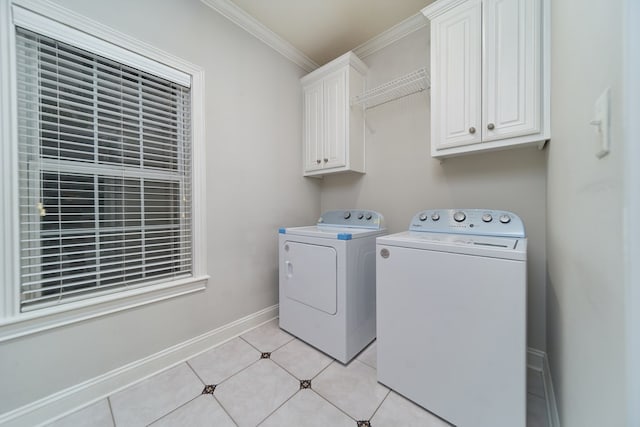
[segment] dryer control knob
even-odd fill
[[[370,220],[372,219],[372,215],[371,214],[367,214],[366,216],[366,220]]]
[[[482,221],[487,223],[492,221],[492,219],[493,219],[491,214],[485,213],[482,217]]]
[[[351,213],[347,211],[347,212],[344,213],[343,218],[345,219],[349,219],[351,217]]]
[[[434,221],[438,221],[440,219],[440,215],[437,213],[433,213],[431,217],[432,220]]]
[[[420,215],[419,218],[420,221],[426,221],[427,219],[427,215],[423,213],[423,214]]]
[[[510,216],[505,214],[500,216],[499,221],[504,224],[506,224],[510,222],[511,220]]]
[[[359,213],[358,215],[358,219],[361,220],[364,218],[364,214],[363,213]]]
[[[461,222],[465,220],[466,219],[466,215],[461,211],[458,211],[454,213],[453,218],[456,222]]]

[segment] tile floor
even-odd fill
[[[450,425],[380,384],[376,380],[376,353],[375,342],[347,365],[343,365],[279,329],[275,320],[263,325],[189,360],[58,420],[49,426],[154,426],[255,426],[268,427],[297,426],[376,427],[393,426],[444,427]],[[539,372],[528,370],[528,427],[548,427],[542,378]]]

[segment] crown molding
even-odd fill
[[[351,51],[348,52],[333,60],[301,78],[301,84],[305,86],[310,83],[316,82],[320,79],[334,72],[347,66],[351,67],[361,74],[366,75],[368,68],[366,64]]]
[[[262,24],[230,0],[201,0],[202,3],[210,7],[249,33],[275,50],[279,53],[299,66],[306,71],[310,72],[318,68],[318,64],[312,60],[288,42]]]
[[[396,25],[365,42],[354,49],[353,51],[359,58],[364,58],[384,48],[397,41],[422,28],[429,24],[421,12],[408,18]]]
[[[422,9],[422,14],[430,20],[458,6],[467,0],[442,0],[440,1],[434,2]]]

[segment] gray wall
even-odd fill
[[[545,153],[534,148],[525,148],[447,159],[442,163],[430,157],[429,98],[426,93],[420,93],[374,108],[367,111],[366,175],[329,175],[322,180],[321,209],[366,208],[377,210],[385,215],[389,232],[405,231],[413,214],[422,209],[459,207],[504,209],[516,212],[523,218],[529,239],[528,294],[528,346],[545,351],[545,218],[546,164]],[[429,60],[429,29],[424,28],[364,59],[370,68],[367,79],[368,87],[373,87],[427,65]]]
[[[11,341],[0,343],[0,413],[7,411],[154,353],[277,303],[277,227],[284,225],[300,225],[314,222],[319,212],[319,182],[301,177],[301,92],[298,80],[305,72],[267,46],[196,0],[183,1],[167,0],[113,0],[109,1],[57,0],[61,5],[205,68],[206,79],[208,268],[211,278],[206,292],[177,298]]]
[[[7,342],[0,343],[0,414],[171,346],[266,307],[277,303],[276,227],[311,224],[322,210],[352,207],[373,208],[385,214],[390,232],[405,230],[414,212],[431,207],[483,207],[513,210],[524,218],[529,239],[528,346],[548,351],[564,426],[622,425],[624,413],[624,318],[622,261],[622,155],[620,151],[621,35],[621,0],[591,2],[588,9],[578,0],[553,0],[552,142],[546,152],[528,148],[448,159],[442,164],[429,157],[429,122],[428,95],[419,94],[367,111],[367,175],[337,175],[318,180],[301,177],[301,97],[298,79],[304,72],[257,40],[196,0],[114,0],[107,2],[76,0],[55,0],[62,5],[205,68],[207,123],[208,270],[212,277],[206,292],[182,297]],[[364,59],[370,67],[368,82],[371,87],[426,65],[428,60],[428,30],[424,29]],[[593,155],[593,130],[589,125],[593,101],[609,84],[613,90],[613,152],[600,162]],[[545,300],[548,308],[545,337]]]
[[[622,84],[622,24],[622,0],[591,0],[587,6],[580,0],[553,0],[552,5],[552,141],[548,154],[548,221],[547,244],[549,284],[547,298],[548,353],[563,427],[625,426],[625,367],[623,247],[623,203]],[[588,122],[592,119],[594,102],[606,87],[612,88],[612,137],[611,154],[599,161],[595,156],[595,132]]]

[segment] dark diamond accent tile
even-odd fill
[[[261,355],[261,359],[270,359],[270,357],[271,353],[269,352],[263,352]]]
[[[358,421],[357,422],[357,427],[371,427],[371,425],[370,421],[366,420],[360,420]]]
[[[217,385],[206,385],[203,390],[201,394],[214,394],[214,393],[216,386]]]
[[[311,380],[300,380],[300,389],[310,389],[311,387]]]

